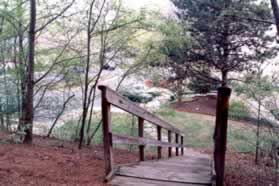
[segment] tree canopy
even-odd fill
[[[196,42],[191,52],[191,60],[197,63],[211,67],[221,73],[222,82],[227,85],[228,73],[234,71],[239,72],[251,67],[253,58],[256,53],[271,49],[269,47],[274,40],[274,36],[267,34],[271,27],[270,23],[266,23],[255,21],[256,20],[271,20],[271,10],[268,3],[264,2],[259,2],[255,0],[248,0],[244,1],[240,0],[173,0],[174,3],[178,10],[176,12],[181,24],[190,23],[191,27],[191,35]],[[269,57],[267,54],[265,57]]]

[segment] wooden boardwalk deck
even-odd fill
[[[124,186],[200,186],[213,185],[214,179],[212,165],[213,162],[209,156],[200,153],[189,151],[184,152],[187,155],[168,159],[164,159],[156,161],[151,161],[141,162],[137,164],[133,165],[120,166],[117,169],[114,177],[110,183],[111,185]]]
[[[203,154],[195,152],[185,152],[184,137],[183,131],[177,128],[136,104],[109,88],[101,85],[99,88],[102,93],[102,121],[104,152],[105,176],[105,181],[111,180],[110,184],[125,186],[129,185],[148,186],[162,186],[183,185],[188,186],[193,185],[201,185],[199,186],[211,185],[224,186],[224,181],[225,155],[226,149],[229,100],[231,89],[224,87],[218,88],[218,96],[216,118],[216,124],[214,132],[214,162],[207,156]],[[114,106],[127,112],[138,118],[138,136],[131,136],[116,134],[112,132],[111,106]],[[137,145],[139,148],[139,159],[141,162],[135,165],[126,166],[122,166],[115,169],[115,164],[113,160],[113,144]],[[145,146],[157,147],[157,156],[160,161],[145,161]],[[146,122],[157,127],[157,139],[146,138],[144,131]],[[162,148],[168,148],[168,158],[173,157],[173,151],[176,156],[183,156],[172,159],[162,159]],[[216,171],[216,176],[212,173]],[[162,139],[167,138],[167,141]],[[214,163],[214,171],[213,172],[213,165]]]

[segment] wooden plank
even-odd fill
[[[123,135],[117,134],[112,134],[112,137],[113,143],[118,144],[131,144],[136,145],[153,146],[170,147],[181,147],[181,145],[179,144],[174,144],[166,142],[164,142],[152,139],[143,138],[139,137],[135,137]]]
[[[141,169],[153,169],[168,170],[176,172],[180,172],[187,173],[196,174],[211,175],[211,167],[205,167],[201,165],[196,165],[194,164],[182,166],[171,164],[162,164],[156,163],[158,164],[142,164],[131,166],[127,166],[125,167],[129,167]]]
[[[189,185],[199,185],[203,186],[208,185],[212,185],[213,181],[212,168],[212,160],[206,156],[202,154],[193,152],[193,154],[190,154],[191,151],[189,151],[186,156],[182,156],[170,159],[164,160],[157,160],[141,162],[137,164],[128,165],[123,167],[119,167],[115,174],[115,177],[111,183],[111,184],[124,186],[129,185],[133,185],[148,186],[152,185],[156,186]]]
[[[112,145],[111,126],[111,109],[110,105],[107,101],[105,95],[106,93],[104,92],[106,91],[102,92],[102,115],[103,121],[102,125],[103,133],[104,153],[105,172],[105,174],[106,176],[110,174],[112,172],[113,168],[113,154]]]
[[[172,141],[172,133],[169,129],[168,131],[168,142],[171,143]],[[168,150],[168,157],[171,158],[172,156],[172,147],[169,147]]]
[[[116,186],[206,186],[206,184],[198,184],[200,185],[195,184],[191,184],[172,182],[168,181],[154,180],[142,179],[133,177],[117,176],[116,176],[110,184]]]
[[[116,172],[115,175],[125,176],[141,178],[150,179],[152,179],[164,181],[168,181],[184,183],[208,184],[211,183],[211,178],[212,180],[211,174],[210,172],[198,173],[186,172],[182,172],[178,170],[174,169],[174,170],[167,167],[161,168],[152,169],[148,166],[149,167],[141,167],[135,166],[137,167],[120,167],[119,171]]]
[[[180,162],[161,161],[155,162],[142,162],[138,164],[135,164],[133,165],[142,166],[140,165],[147,166],[155,167],[160,166],[169,167],[186,168],[193,168],[195,167],[208,170],[209,171],[211,171],[212,167],[212,160],[211,162],[203,161],[198,161],[198,159],[196,160],[191,160]]]
[[[158,169],[169,168],[169,169],[178,171],[188,173],[194,173],[196,174],[201,173],[205,173],[210,174],[212,170],[212,168],[208,166],[206,167],[202,165],[192,164],[185,164],[184,166],[180,164],[175,164],[165,163],[167,164],[161,163],[156,163],[152,164],[140,164],[136,166],[143,166],[147,168],[149,167],[151,169]]]
[[[114,91],[108,87],[100,85],[99,88],[102,92],[105,92],[105,96],[108,102],[115,106],[124,110],[132,114],[142,118],[147,121],[153,124],[161,127],[165,129],[170,130],[176,133],[183,135],[183,133],[178,129],[172,126],[172,125],[165,121],[159,118],[153,114],[142,108],[137,105],[131,101],[126,98],[125,98]]]
[[[182,144],[181,151],[181,155],[184,155],[184,146],[183,148],[184,142],[184,136],[181,136],[181,146]]]
[[[144,135],[144,119],[139,117],[138,120],[138,133],[139,137],[142,137],[143,139]],[[144,161],[144,145],[139,145],[139,157],[140,161]]]
[[[157,126],[157,140],[160,141],[161,141],[162,135],[161,137],[162,130],[160,129],[163,129],[159,126]],[[162,157],[162,148],[163,147],[159,146],[157,148],[158,159],[161,159]]]

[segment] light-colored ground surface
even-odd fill
[[[155,161],[151,161],[141,162],[139,164],[133,165],[122,166],[117,169],[115,176],[111,182],[111,184],[115,185],[124,186],[139,185],[144,186],[178,186],[182,185],[186,186],[199,185],[203,186],[207,185],[211,185],[212,181],[212,160],[207,156],[209,155],[202,154],[196,151],[186,150],[185,152],[185,156],[178,157],[174,157],[169,159],[164,159]]]

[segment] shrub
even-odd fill
[[[145,91],[143,86],[137,85],[136,86],[128,87],[124,89],[121,90],[120,93],[121,94],[125,97],[126,97],[130,100],[137,103],[147,103],[153,100],[153,98],[161,95],[156,92],[149,92],[151,93],[145,92]]]
[[[188,88],[192,91],[196,92],[194,93],[204,94],[208,93],[213,90],[217,90],[217,89],[219,85],[219,83],[217,82],[211,82],[205,79],[202,79],[197,77],[194,77],[190,78],[190,83],[188,84]],[[208,72],[203,72],[206,73]],[[209,77],[209,74],[208,75]]]
[[[242,120],[248,120],[246,119],[250,118],[250,114],[249,109],[243,102],[239,101],[232,101],[229,108],[229,117],[233,119]]]
[[[153,91],[155,92],[148,92],[148,94],[149,94],[154,98],[161,96],[161,93],[157,91]]]

